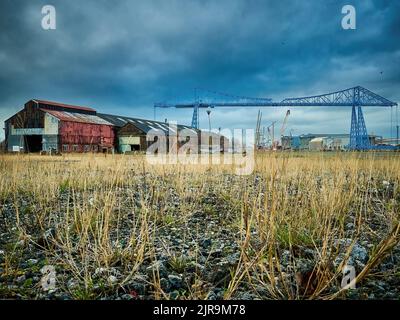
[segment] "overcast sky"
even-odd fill
[[[356,0],[261,1],[252,0],[176,1],[170,0],[150,1],[126,0],[116,1],[94,0],[78,1],[0,0],[0,118],[2,122],[21,108],[28,99],[37,98],[90,106],[102,112],[153,119],[153,102],[186,100],[194,98],[194,88],[199,87],[240,95],[272,98],[279,101],[286,97],[318,94],[361,85],[393,101],[400,102],[400,1]],[[312,133],[347,133],[350,127],[351,108],[292,108],[287,131],[293,130],[293,134]],[[212,127],[255,128],[258,109],[229,108],[212,110]],[[364,108],[368,132],[388,136],[391,132],[391,108]],[[357,9],[357,30],[343,30],[341,26],[341,7],[350,3]],[[187,125],[191,122],[191,110],[168,109],[157,111],[157,119],[169,118]],[[57,30],[42,30],[42,5],[52,4],[56,7]],[[263,113],[263,126],[274,120],[282,120],[286,112],[285,108],[264,108]],[[200,127],[208,127],[205,110],[201,110]]]

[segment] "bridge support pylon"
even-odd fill
[[[352,109],[351,124],[349,150],[367,150],[371,149],[371,147],[367,131],[363,114],[361,105],[358,105],[356,113],[356,106],[353,104]]]

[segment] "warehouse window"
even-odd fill
[[[84,152],[90,152],[90,145],[85,145],[84,148]]]
[[[68,152],[69,150],[69,146],[66,144],[63,145],[63,150],[64,152]]]
[[[73,151],[76,152],[78,151],[78,145],[73,145]]]
[[[98,151],[98,146],[97,145],[93,145],[92,148],[93,151],[96,152]]]

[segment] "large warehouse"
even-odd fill
[[[109,152],[114,151],[123,153],[139,151],[145,151],[151,142],[146,142],[146,136],[150,130],[162,133],[166,136],[171,132],[176,133],[174,129],[170,129],[167,123],[157,121],[140,119],[128,117],[97,113],[95,109],[87,107],[69,105],[61,103],[33,99],[27,102],[23,109],[5,121],[6,149],[11,152],[59,152],[63,153],[72,152]],[[187,126],[177,125],[177,130],[186,129],[200,137],[201,131]],[[221,148],[227,145],[226,139],[213,133],[214,138],[219,139]]]

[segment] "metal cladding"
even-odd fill
[[[76,107],[73,110],[73,107],[67,105],[71,111],[59,111],[40,108],[39,110],[43,111],[60,120],[58,136],[59,134],[59,142],[64,152],[69,151],[79,152],[90,151],[98,151],[107,148],[113,148],[114,145],[115,135],[112,124],[99,117],[96,115],[76,112],[79,111],[89,111],[94,109]],[[66,105],[62,104],[56,104],[64,109]]]
[[[65,145],[72,145],[72,149],[76,144],[75,150],[70,150],[80,152],[84,151],[85,146],[91,146],[89,150],[93,150],[93,146],[98,146],[98,148],[111,148],[114,146],[114,142],[115,136],[113,128],[108,125],[100,125],[91,123],[87,123],[67,121],[62,121],[59,128],[60,144],[64,146]]]
[[[57,111],[45,109],[39,109],[50,114],[62,121],[75,122],[90,124],[106,125],[110,126],[114,125],[97,116],[93,115],[83,114],[75,112]]]

